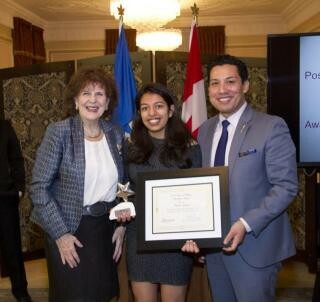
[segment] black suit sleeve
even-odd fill
[[[14,186],[17,190],[18,191],[24,192],[25,190],[25,178],[24,159],[22,155],[20,144],[20,143],[15,132],[13,128],[9,122],[7,122],[8,140],[7,149],[9,169],[10,169],[10,175],[13,182]]]

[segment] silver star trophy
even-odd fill
[[[131,217],[136,215],[135,208],[133,204],[133,203],[128,201],[128,197],[133,195],[136,193],[129,188],[130,183],[128,182],[125,184],[118,183],[118,190],[116,194],[119,198],[123,199],[123,202],[119,203],[118,205],[111,209],[109,218],[110,220],[114,220],[118,218],[123,212],[129,212]]]

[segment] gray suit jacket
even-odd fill
[[[241,217],[245,219],[253,231],[246,235],[244,241],[237,249],[246,262],[255,267],[263,267],[280,261],[294,254],[295,250],[291,227],[287,216],[286,209],[297,192],[297,173],[295,147],[291,139],[287,125],[281,118],[255,111],[248,105],[238,123],[230,149],[228,161],[229,174],[230,215],[232,223]],[[219,120],[218,115],[204,122],[200,130],[198,139],[201,147],[204,167],[210,166],[211,149],[214,131]]]
[[[32,220],[38,224],[49,234],[51,238],[56,239],[68,232],[74,233],[79,225],[82,215],[84,188],[85,166],[84,134],[81,120],[78,115],[56,123],[50,124],[47,129],[42,142],[38,150],[33,171],[33,177],[31,186],[32,200],[34,207],[32,214]],[[121,130],[116,128],[110,121],[100,120],[100,125],[105,135],[114,161],[118,171],[119,178],[119,182],[122,182],[123,176],[123,165],[120,151],[121,151],[123,138]]]

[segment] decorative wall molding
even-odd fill
[[[293,32],[311,32],[320,31],[320,23],[319,0],[292,0],[287,8],[278,14],[250,15],[250,11],[245,11],[243,5],[249,5],[243,2],[242,9],[242,14],[230,16],[222,16],[218,14],[222,11],[220,2],[214,3],[216,10],[215,15],[211,14],[213,10],[211,0],[204,1],[200,9],[199,26],[205,26],[224,25],[226,36],[226,51],[234,55],[249,57],[266,57],[266,35]],[[13,16],[19,16],[38,26],[44,28],[44,36],[47,54],[47,61],[70,60],[74,54],[74,59],[103,55],[104,51],[105,28],[118,28],[118,23],[112,16],[107,16],[102,20],[103,16],[98,16],[97,20],[65,21],[54,22],[45,20],[25,9],[11,0],[2,0],[2,8],[0,12],[0,26],[1,52],[5,52],[8,63],[1,66],[10,67],[10,48],[6,45],[11,43],[11,32]],[[182,44],[176,51],[188,51],[188,47],[191,18],[188,14],[189,6],[185,6],[181,16],[166,26],[182,29],[183,40]],[[234,3],[226,0],[223,9],[234,9]],[[267,0],[258,4],[262,7],[272,0]],[[280,7],[285,4],[277,4],[278,12]],[[57,1],[56,6],[61,2]],[[99,0],[96,5],[100,4]],[[45,1],[41,4],[45,5]]]
[[[100,56],[104,55],[105,51],[105,44],[104,40],[99,40],[95,41],[90,41],[90,44],[86,41],[64,41],[50,42],[46,43],[47,61],[50,62],[54,62],[56,61],[80,59],[93,57]]]
[[[0,40],[3,41],[12,42],[12,39],[11,28],[8,27],[0,24]]]
[[[317,14],[303,23],[292,29],[292,32],[320,32],[320,13],[317,13]]]
[[[225,26],[226,35],[249,35],[265,34],[271,31],[278,32],[286,32],[286,27],[281,16],[277,15],[250,15],[220,16],[208,16],[200,15],[198,21],[199,26],[221,25]],[[181,28],[186,27],[190,27],[191,23],[191,17],[181,17],[169,23],[167,27],[177,27]]]
[[[100,40],[105,40],[105,28],[117,28],[118,26],[117,22],[113,21],[112,22],[96,21],[90,21],[74,22],[68,21],[70,22],[50,22],[47,26],[44,32],[44,37],[45,41],[74,41],[76,37],[76,39],[81,41]]]
[[[272,33],[284,33],[289,32],[304,22],[308,21],[312,17],[319,11],[319,0],[293,0],[280,14],[269,14],[253,15],[243,9],[238,15],[221,16],[212,14],[213,9],[211,3],[203,1],[199,18],[199,26],[220,25],[225,25],[226,36],[260,35]],[[0,22],[8,27],[12,28],[12,17],[17,16],[21,17],[38,26],[44,28],[45,41],[57,41],[61,40],[72,41],[76,36],[78,40],[99,40],[104,39],[104,30],[107,28],[118,28],[118,23],[113,17],[109,16],[104,17],[100,14],[96,20],[71,21],[58,21],[54,22],[45,20],[17,4],[12,0],[2,0],[2,8],[0,14]],[[189,28],[191,23],[191,17],[186,12],[190,7],[186,7],[180,17],[168,24],[168,27]],[[233,2],[226,2],[223,8],[235,10]],[[222,11],[220,2],[216,3],[217,9],[217,14]],[[262,8],[265,3],[261,3]]]
[[[255,36],[230,36],[226,37],[226,53],[241,57],[263,58],[267,58],[267,40],[265,35],[257,35]]]
[[[225,25],[226,35],[236,36],[249,35],[261,35],[271,33],[283,33],[287,32],[287,28],[283,23],[281,17],[274,15],[270,16],[250,16],[216,17],[218,18],[200,16],[198,24],[201,26]],[[48,23],[44,33],[45,41],[73,41],[77,36],[77,40],[101,40],[105,38],[105,28],[117,28],[118,24],[113,20],[101,21],[63,22],[52,22]],[[191,22],[191,18],[181,18],[168,24],[166,27],[173,27],[183,29],[190,29]]]
[[[287,25],[287,31],[289,32],[291,31],[314,16],[315,14],[319,13],[320,1],[318,0],[303,0],[305,1],[297,0],[293,0],[292,2],[281,14],[284,21]]]
[[[0,68],[12,67],[13,65],[13,60],[12,41],[11,28],[8,27],[0,24],[0,54],[1,52],[0,59]]]
[[[11,28],[13,28],[13,18],[14,16],[19,17],[25,19],[34,25],[38,26],[42,28],[45,28],[47,23],[46,21],[30,11],[10,0],[1,0],[0,21],[2,24],[7,26]]]

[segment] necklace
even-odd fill
[[[101,136],[102,130],[101,132],[101,128],[99,128],[98,133],[99,134],[93,135],[89,134],[87,129],[84,127],[84,134],[85,138],[92,139],[97,139]]]

